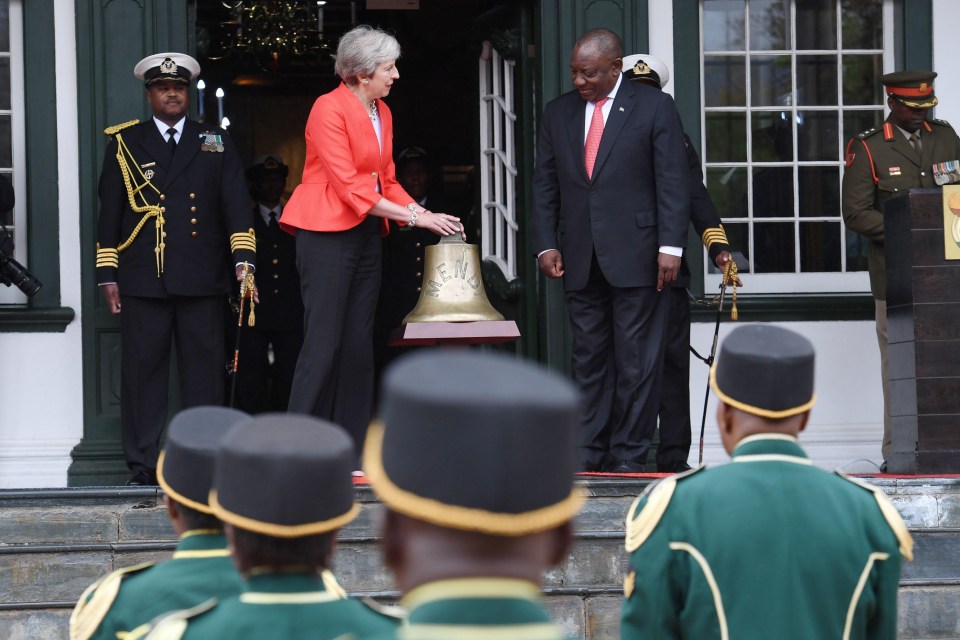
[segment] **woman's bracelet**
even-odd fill
[[[418,212],[414,203],[410,203],[405,206],[411,213],[411,218],[407,223],[409,227],[415,227],[419,216],[419,212]]]

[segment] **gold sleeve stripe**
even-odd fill
[[[729,244],[729,242],[725,234],[725,231],[721,225],[718,227],[713,227],[705,230],[701,237],[705,247],[709,249],[714,243]]]
[[[256,240],[253,228],[248,230],[249,231],[235,233],[230,236],[231,251],[235,252],[241,250],[247,249],[256,252]]]
[[[877,487],[859,479],[848,476],[837,469],[836,474],[845,479],[872,492],[885,519],[898,539],[900,553],[907,561],[912,561],[913,557],[912,551],[914,542],[899,512],[883,491]]]
[[[98,268],[103,267],[111,267],[118,268],[118,263],[119,253],[117,249],[111,248],[99,248],[98,245],[97,252],[96,265]]]

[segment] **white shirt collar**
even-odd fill
[[[153,120],[158,129],[159,130],[164,141],[167,141],[167,131],[171,127],[154,116]],[[175,139],[179,144],[183,131],[186,118],[184,117],[179,120],[173,127],[176,130]]]
[[[269,225],[270,221],[270,215],[271,211],[276,212],[276,217],[278,221],[282,213],[283,204],[279,204],[273,209],[268,208],[261,203],[258,203],[258,210],[265,224]]]

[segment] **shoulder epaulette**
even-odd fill
[[[154,565],[154,562],[147,562],[116,570],[102,577],[87,588],[81,596],[69,619],[70,640],[86,640],[94,634],[109,611],[120,589],[122,580],[127,576],[137,573]]]
[[[386,605],[381,603],[370,597],[363,597],[358,599],[362,604],[376,613],[385,617],[397,620],[403,620],[407,617],[407,613],[405,609],[396,605]]]
[[[146,632],[138,636],[131,636],[127,640],[139,640],[143,637],[147,640],[180,640],[184,634],[189,624],[189,620],[207,612],[214,608],[218,602],[217,598],[210,599],[191,608],[163,614],[150,623]]]
[[[898,539],[900,554],[909,561],[913,559],[912,549],[914,542],[899,512],[886,495],[881,489],[860,479],[848,476],[838,469],[835,474],[854,484],[871,492],[876,500],[881,511],[888,524]]]
[[[631,553],[642,545],[652,533],[661,519],[667,508],[675,490],[678,482],[695,474],[706,467],[702,465],[688,471],[670,476],[648,487],[632,504],[628,513],[626,521],[625,547],[627,552]],[[648,500],[638,515],[636,511],[640,502],[645,496]]]
[[[321,578],[326,591],[334,595],[339,599],[346,599],[348,595],[345,589],[340,585],[335,576],[329,569],[324,569],[321,573]]]
[[[948,121],[941,119],[936,119],[932,118],[925,121],[930,123],[953,128]]]
[[[112,136],[124,129],[139,124],[139,120],[135,119],[129,121],[108,127],[104,129],[104,133],[109,136]]]
[[[862,140],[867,138],[881,131],[881,128],[873,128],[859,133],[856,137]]]

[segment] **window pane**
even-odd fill
[[[869,240],[863,236],[848,229],[846,231],[846,261],[846,271],[866,271],[868,268],[868,254]]]
[[[797,49],[804,50],[816,49],[820,50],[837,48],[836,35],[836,9],[835,0],[798,0],[796,7],[796,17]]]
[[[756,273],[795,273],[794,257],[795,251],[794,224],[789,223],[758,223],[754,225],[754,267]]]
[[[10,29],[9,22],[9,1],[5,0],[0,3],[0,51],[5,52],[10,52],[10,44],[9,33]]]
[[[745,46],[744,12],[745,0],[703,0],[703,31],[704,37],[703,50],[708,51],[743,51]]]
[[[778,217],[785,217],[792,218],[794,214],[794,180],[792,167],[766,167],[754,169],[753,190],[753,218]]]
[[[723,226],[732,250],[732,252],[737,262],[738,270],[742,273],[746,273],[750,272],[749,258],[750,258],[749,241],[749,226],[745,223],[738,224],[725,222]],[[709,259],[705,261],[709,266],[709,273],[719,273],[719,270]],[[742,253],[743,259],[739,259]]]
[[[880,126],[883,119],[883,112],[878,110],[870,111],[845,111],[843,116],[844,136],[844,144],[851,138],[863,132]]]
[[[751,105],[756,106],[787,106],[792,104],[792,92],[791,61],[790,56],[751,56],[750,61],[751,89]]]
[[[788,162],[793,160],[793,150],[792,133],[790,121],[791,111],[776,111],[774,112],[753,112],[752,117],[752,161],[757,162]]]
[[[798,160],[803,161],[836,161],[840,156],[838,133],[838,114],[834,111],[799,111],[797,116],[798,136]]]
[[[9,228],[13,223],[13,210],[7,211],[0,211],[0,223],[1,223]],[[1,179],[5,180],[11,184],[14,182],[12,173],[3,173]],[[13,229],[10,227],[9,231],[13,234]]]
[[[843,66],[843,104],[848,105],[878,105],[883,103],[882,86],[880,80],[882,73],[882,54],[874,55],[844,55],[842,60]]]
[[[0,58],[0,109],[7,110],[11,110],[11,89],[10,58]]]
[[[12,148],[11,125],[11,119],[10,115],[0,116],[0,166],[5,168],[12,167]]]
[[[747,169],[743,167],[719,167],[707,169],[706,184],[711,200],[716,207],[721,219],[747,217]]]
[[[745,106],[746,102],[745,73],[745,59],[741,57],[734,57],[706,56],[704,62],[705,107]]]
[[[799,187],[798,191],[799,201],[799,215],[803,217],[822,216],[840,217],[840,176],[838,167],[833,166],[829,167],[799,167],[798,172]]]
[[[790,7],[789,0],[751,0],[749,5],[750,17],[750,50],[783,50],[789,48],[790,28]]]
[[[836,56],[831,55],[815,56],[803,56],[797,55],[797,103],[801,105],[828,105],[837,103],[837,73]]]
[[[800,236],[800,272],[833,272],[840,271],[841,258],[840,245],[840,222],[801,222],[799,230]]]
[[[746,147],[746,113],[715,112],[706,114],[706,133],[705,138],[706,158],[707,162],[742,162],[747,160]]]
[[[882,0],[841,0],[841,11],[843,47],[847,49],[882,49],[883,45],[882,38]]]

